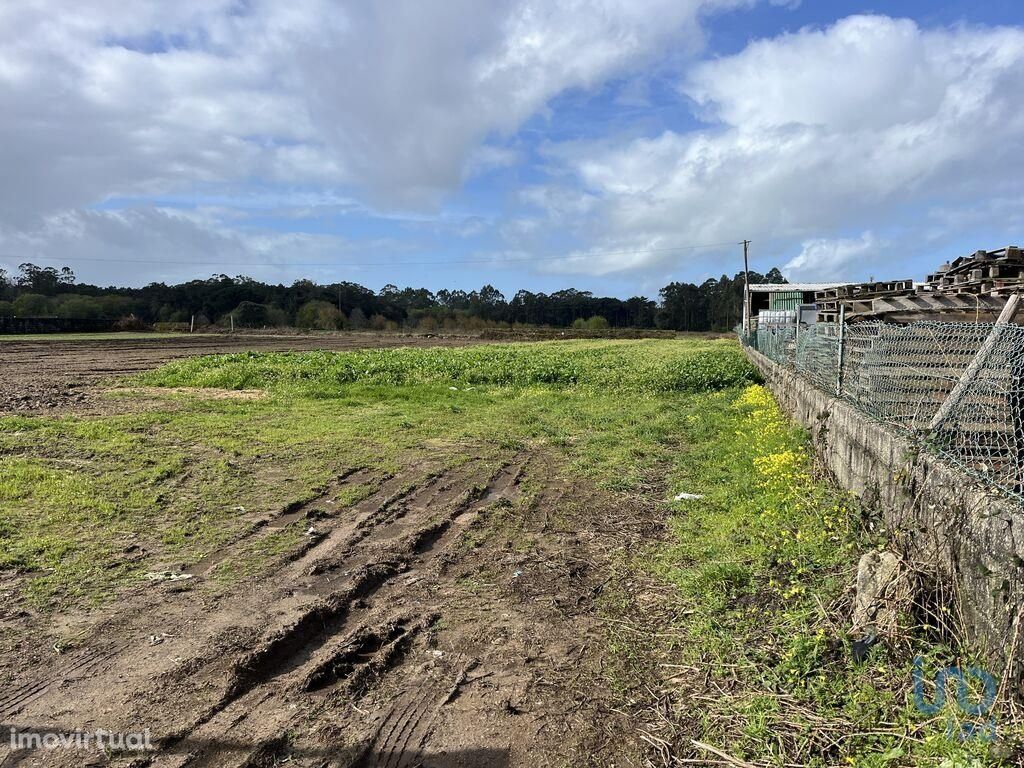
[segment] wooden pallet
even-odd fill
[[[1024,251],[1015,245],[991,251],[980,251],[955,259],[928,276],[927,283],[915,286],[912,280],[876,281],[835,287],[815,292],[819,323],[837,323],[841,311],[845,311],[845,318],[852,322],[880,319],[901,322],[924,320],[943,321],[994,321],[993,313],[998,313],[1006,297],[1024,289]]]
[[[1017,246],[1009,246],[995,251],[979,251],[971,255],[955,259],[927,277],[927,284],[935,291],[976,292],[982,290],[982,286],[985,281],[1010,281],[1019,283],[1024,282],[1024,253]]]
[[[863,299],[883,295],[890,295],[908,292],[912,292],[914,288],[913,280],[908,279],[884,282],[872,282],[841,286],[836,289],[838,298],[858,298]]]

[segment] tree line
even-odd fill
[[[73,270],[23,263],[13,276],[0,268],[0,317],[54,317],[107,322],[111,328],[173,327],[195,322],[200,326],[215,324],[249,328],[288,326],[312,329],[387,330],[406,328],[426,331],[524,325],[600,328],[657,328],[688,331],[725,331],[739,324],[742,308],[743,272],[697,284],[674,282],[661,289],[658,302],[639,296],[626,299],[593,296],[590,292],[567,289],[546,294],[520,290],[510,300],[490,284],[472,291],[385,286],[378,292],[352,282],[320,284],[300,279],[288,286],[263,283],[244,276],[232,277],[222,274],[178,284],[153,283],[140,288],[103,287],[77,282]],[[764,274],[750,272],[752,282],[786,282],[778,268]]]

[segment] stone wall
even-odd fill
[[[972,479],[914,444],[909,438],[873,420],[844,401],[828,394],[753,349],[745,348],[747,356],[759,370],[784,411],[808,428],[818,456],[841,484],[882,514],[896,547],[920,571],[934,574],[956,588],[969,639],[986,653],[990,664],[1002,670],[1012,653],[1011,676],[1019,680],[1024,668],[1024,625],[1024,513],[1019,504],[988,491]]]

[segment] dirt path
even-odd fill
[[[9,340],[0,338],[0,411],[38,412],[79,408],[89,404],[95,395],[90,390],[100,381],[153,368],[174,359],[198,355],[250,351],[299,351],[320,349],[343,350],[372,347],[425,346],[449,346],[482,343],[481,339],[463,336],[437,337],[356,333],[352,334],[296,336],[261,335],[224,335],[164,336],[77,340],[50,340],[43,336],[36,340]]]
[[[314,502],[284,509],[274,519],[254,519],[245,536],[184,574],[190,578],[152,583],[123,596],[116,606],[81,620],[76,647],[57,656],[38,636],[7,657],[0,681],[0,722],[22,731],[150,731],[157,750],[147,753],[100,754],[73,750],[11,751],[0,743],[0,766],[123,766],[331,766],[335,768],[476,766],[635,765],[638,751],[601,673],[605,643],[596,603],[607,580],[613,552],[651,530],[644,510],[624,509],[598,493],[569,487],[558,479],[554,456],[520,453],[499,465],[476,457],[454,469],[424,463],[389,478],[361,470],[346,471]],[[267,576],[244,581],[226,591],[217,588],[211,573],[231,553],[296,522],[309,528],[301,547],[280,557]],[[372,495],[338,513],[333,501],[348,485],[372,483]]]

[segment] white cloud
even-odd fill
[[[338,258],[371,257],[374,247],[363,242],[358,246],[338,236],[250,229],[238,230],[226,225],[217,209],[203,209],[185,213],[180,210],[149,207],[115,211],[71,210],[47,216],[34,228],[13,232],[0,230],[0,266],[13,273],[21,261],[32,261],[48,266],[65,264],[68,253],[77,257],[69,262],[79,274],[87,273],[93,281],[119,284],[136,283],[126,276],[144,270],[145,282],[158,281],[176,282],[222,273],[243,274],[272,281],[291,282],[290,264],[301,263],[306,276],[337,280],[337,268],[313,266],[330,263]]]
[[[670,45],[699,43],[698,12],[733,0],[607,0],[599,5],[577,1],[505,0],[487,5],[468,0],[434,3],[405,0],[382,5],[311,0],[235,2],[80,2],[70,12],[66,3],[44,0],[30,4],[5,4],[0,13],[0,160],[8,183],[0,183],[0,215],[9,222],[118,195],[179,189],[194,183],[260,178],[272,181],[351,185],[384,206],[432,205],[462,182],[465,174],[510,159],[501,146],[483,148],[490,137],[508,135],[558,93],[574,87],[594,87],[610,77],[635,70]]]
[[[858,238],[822,239],[811,239],[803,242],[801,252],[783,266],[784,273],[792,279],[799,281],[811,281],[827,279],[842,279],[867,280],[870,276],[864,270],[869,267],[865,261],[877,254],[878,243],[871,232],[865,232]]]
[[[821,30],[812,28],[753,43],[736,55],[699,64],[682,86],[711,126],[690,132],[666,131],[659,136],[634,140],[621,147],[604,144],[556,146],[550,153],[574,172],[586,199],[594,200],[589,225],[593,238],[615,250],[750,238],[763,249],[794,253],[805,240],[812,245],[791,263],[809,269],[817,257],[816,275],[827,278],[827,267],[846,268],[840,257],[851,244],[838,238],[850,230],[911,230],[931,209],[1017,196],[1015,179],[1024,171],[1024,117],[1018,102],[1024,87],[1024,31],[1014,28],[959,27],[926,31],[910,21],[878,16],[855,16]],[[590,259],[584,271],[609,271],[668,263],[679,254],[651,255],[643,259]],[[838,261],[821,260],[829,250]]]
[[[476,173],[534,162],[515,132],[560,94],[615,82],[620,104],[633,111],[656,97],[647,77],[702,46],[701,15],[751,4],[752,0],[525,0],[359,3],[330,0],[121,1],[0,3],[0,249],[31,254],[121,253],[172,260],[183,250],[240,260],[260,258],[267,243],[303,256],[335,252],[344,242],[326,237],[257,234],[232,226],[253,204],[249,195],[267,195],[277,211],[315,217],[325,204],[395,213],[417,210],[450,225],[437,206]],[[528,187],[509,203],[516,213],[500,221],[493,209],[464,229],[467,238],[490,226],[510,252],[549,252],[553,233],[581,244],[575,258],[552,269],[602,274],[629,269],[639,275],[707,252],[634,254],[676,245],[749,239],[809,274],[850,269],[849,248],[868,247],[850,232],[873,232],[870,249],[882,241],[912,243],[916,231],[950,233],[954,221],[969,219],[974,228],[1007,221],[1019,198],[1017,179],[1024,170],[1024,30],[973,26],[933,29],[885,16],[853,16],[825,28],[810,28],[751,43],[737,54],[700,63],[681,79],[679,110],[692,108],[707,123],[698,130],[548,147],[550,182]],[[199,194],[223,210],[185,216],[158,209],[112,212],[87,209],[115,197],[187,200]],[[595,259],[592,250],[628,253]]]
[[[59,219],[90,221],[89,236],[121,237],[143,222],[85,210],[112,198],[179,198],[247,187],[336,190],[378,210],[437,210],[441,201],[473,175],[521,160],[507,140],[527,118],[544,111],[549,100],[568,89],[597,87],[610,79],[630,76],[670,51],[696,51],[702,43],[700,15],[748,0],[524,0],[364,3],[335,0],[181,0],[176,2],[83,0],[71,6],[58,0],[0,4],[0,232],[8,244],[52,236],[74,253],[86,249],[52,228]],[[149,232],[134,232],[138,253],[164,253]],[[203,246],[217,250],[223,231],[211,229]]]

